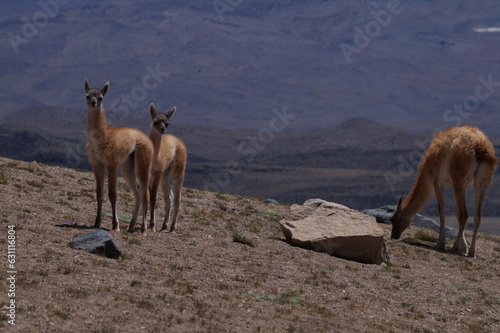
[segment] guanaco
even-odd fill
[[[453,185],[456,204],[456,214],[459,225],[458,236],[451,250],[453,252],[474,257],[475,251],[477,231],[481,223],[481,211],[486,192],[491,183],[497,162],[495,155],[494,147],[485,134],[475,127],[467,126],[459,126],[437,133],[423,156],[419,165],[417,177],[409,194],[406,199],[400,198],[395,213],[391,219],[392,227],[392,238],[399,239],[402,233],[409,225],[411,220],[424,206],[433,190],[436,194],[440,219],[440,235],[436,247],[445,250],[445,224],[444,189],[446,185]],[[468,216],[465,199],[466,186],[473,182],[475,193],[475,209],[472,241],[468,251],[464,231]]]
[[[169,220],[171,208],[173,203],[172,219],[169,231],[172,232],[175,230],[181,197],[181,190],[185,175],[186,162],[187,158],[187,150],[185,145],[182,140],[173,135],[164,133],[169,124],[170,119],[177,109],[174,107],[167,113],[157,113],[154,104],[151,103],[149,109],[152,120],[149,136],[154,146],[154,157],[152,167],[152,177],[150,189],[150,229],[155,230],[155,210],[158,187],[161,179],[165,205],[165,217],[161,230],[167,230],[167,225]]]
[[[107,126],[105,112],[102,104],[103,98],[109,88],[109,82],[106,83],[102,89],[91,89],[87,78],[85,78],[85,86],[88,114],[88,134],[87,153],[96,180],[97,214],[94,227],[100,229],[102,220],[102,210],[105,169],[107,169],[108,177],[108,193],[112,209],[112,229],[119,232],[119,223],[117,218],[116,203],[117,195],[116,191],[117,169],[120,168],[122,174],[126,180],[135,197],[135,208],[128,231],[133,233],[141,204],[143,214],[141,230],[142,235],[146,235],[146,221],[149,199],[149,190],[150,172],[154,149],[150,139],[140,130],[133,128],[123,128]]]

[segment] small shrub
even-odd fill
[[[44,188],[44,185],[39,183],[35,181],[27,181],[27,184],[30,186],[41,190],[42,189]]]
[[[89,296],[90,293],[87,290],[78,288],[70,287],[69,287],[65,289],[66,294],[68,294],[74,297],[75,298],[84,298],[88,296]]]
[[[0,185],[7,185],[7,178],[3,171],[0,171]]]
[[[133,280],[130,284],[132,287],[139,286],[143,283],[139,282],[141,281]]]
[[[433,242],[437,242],[438,240],[438,236],[436,232],[426,229],[421,229],[417,231],[416,231],[413,236],[415,238],[422,241]]]
[[[278,296],[269,296],[253,293],[242,293],[243,296],[246,296],[252,298],[256,300],[263,300],[277,303],[282,304],[298,304],[302,303],[302,300],[293,293],[284,293]]]
[[[154,308],[154,305],[150,302],[146,300],[142,300],[138,302],[137,305],[140,308],[146,309],[150,309]]]
[[[64,274],[62,275],[67,275],[78,272],[79,271],[78,267],[66,266],[59,266],[57,270],[57,272]]]
[[[138,245],[138,246],[142,245],[141,239],[140,241],[138,238],[130,238],[129,240],[128,238],[128,243],[132,245]]]
[[[246,237],[235,233],[234,235],[233,233],[233,242],[239,243],[242,244],[247,245],[253,248],[255,245],[253,241],[247,238]]]
[[[489,328],[489,324],[487,321],[481,320],[477,320],[479,321],[473,321],[468,323],[469,332],[474,333],[491,332]]]
[[[105,326],[98,329],[95,329],[90,332],[94,333],[114,333],[118,331],[112,326]]]
[[[54,316],[55,315],[59,317],[64,320],[68,319],[69,315],[69,312],[60,310],[55,310],[54,312]]]

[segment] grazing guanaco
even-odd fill
[[[451,250],[453,252],[474,257],[477,232],[481,222],[481,211],[486,191],[491,184],[497,160],[493,146],[485,134],[475,127],[467,126],[459,126],[437,133],[423,156],[419,165],[417,177],[409,194],[406,199],[400,198],[397,207],[396,211],[391,219],[392,227],[392,238],[399,239],[402,233],[408,226],[411,220],[424,206],[433,190],[436,194],[440,219],[440,234],[437,245],[439,249],[445,249],[445,224],[444,189],[446,185],[453,185],[456,204],[456,214],[459,225],[458,236]],[[475,193],[475,209],[473,234],[471,244],[467,252],[467,243],[464,233],[464,229],[468,218],[465,197],[466,186],[473,182]]]
[[[152,122],[149,136],[154,146],[154,157],[152,167],[152,177],[150,189],[150,229],[155,230],[155,210],[157,193],[160,181],[161,180],[165,204],[165,217],[161,230],[167,230],[167,226],[173,201],[173,206],[172,219],[169,231],[171,232],[175,230],[180,203],[182,185],[184,180],[187,156],[187,152],[186,147],[182,140],[173,135],[164,133],[169,124],[169,120],[175,112],[177,108],[173,107],[167,114],[156,112],[154,104],[151,103],[149,109],[152,120]],[[171,189],[170,182],[173,184]]]
[[[133,128],[122,128],[107,126],[105,112],[101,102],[109,87],[108,81],[102,89],[91,89],[87,78],[85,78],[85,85],[88,113],[88,133],[87,154],[93,170],[96,182],[97,214],[94,227],[100,229],[102,220],[102,210],[105,169],[108,173],[108,193],[112,208],[112,229],[119,232],[119,223],[117,218],[116,205],[117,194],[116,193],[117,169],[120,168],[122,174],[126,180],[135,197],[135,208],[128,231],[133,233],[141,204],[143,215],[141,233],[146,235],[146,221],[149,199],[149,190],[150,172],[154,149],[150,139],[140,130]]]

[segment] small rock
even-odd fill
[[[263,203],[278,204],[278,203],[279,202],[274,199],[269,198],[267,199],[266,199],[262,201]]]
[[[118,245],[112,236],[108,233],[101,229],[98,229],[91,232],[78,237],[72,240],[69,245],[71,247],[74,249],[83,250],[88,252],[105,256],[109,258],[117,258],[122,255],[122,253]]]

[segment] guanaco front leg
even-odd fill
[[[97,213],[94,226],[96,228],[100,228],[102,221],[102,208],[103,202],[104,184],[105,170],[104,165],[100,164],[93,165],[93,170],[96,183],[96,189],[97,209]]]
[[[164,198],[165,208],[165,215],[162,227],[161,231],[166,230],[167,230],[168,220],[169,222],[171,208],[172,198],[173,194],[170,188],[170,184],[168,174],[168,170],[163,177],[162,177],[161,183],[162,181],[162,189]],[[172,227],[169,232],[173,231]]]
[[[173,198],[173,206],[172,223],[170,228],[170,232],[174,231],[176,227],[177,217],[180,205],[181,195],[181,190],[183,182],[183,178],[178,179],[174,178],[173,180],[172,178],[172,182],[173,192],[172,190]]]
[[[157,171],[159,172],[156,172],[152,175],[150,191],[150,222],[149,226],[154,232],[155,230],[155,210],[157,197],[157,193],[159,185],[161,178],[161,172]]]

